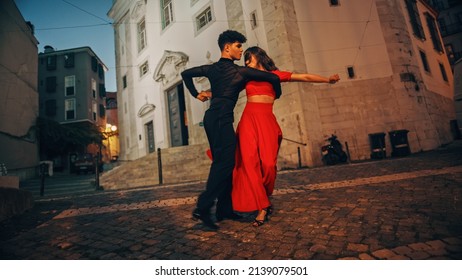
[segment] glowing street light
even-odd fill
[[[117,126],[107,123],[106,125],[106,129],[105,134],[107,137],[108,144],[107,149],[108,147],[108,152],[109,160],[113,160],[112,156],[112,152],[110,147],[111,145],[111,137],[117,135],[118,133],[117,129],[118,130]]]

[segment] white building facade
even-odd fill
[[[452,140],[449,122],[455,118],[453,98],[453,75],[443,47],[437,46],[441,39],[435,23],[436,13],[422,1],[408,0],[355,0],[351,1],[309,0],[146,0],[136,1],[116,0],[108,14],[114,20],[117,73],[117,89],[119,109],[120,160],[136,160],[158,149],[207,143],[202,124],[202,117],[209,105],[193,98],[183,86],[180,74],[183,69],[217,61],[220,55],[217,40],[219,34],[229,28],[245,34],[248,40],[244,47],[257,45],[267,50],[280,69],[301,73],[306,72],[327,76],[338,73],[342,81],[334,85],[297,83],[284,83],[282,98],[276,101],[274,110],[285,137],[279,155],[279,168],[296,167],[299,162],[308,166],[321,165],[321,147],[328,136],[335,134],[347,145],[351,160],[369,159],[371,155],[370,134],[385,133],[386,155],[391,155],[389,132],[405,130],[411,152],[433,149]],[[236,125],[245,104],[245,95],[243,91],[236,107]],[[210,86],[205,78],[196,80],[198,89],[206,90]]]

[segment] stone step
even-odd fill
[[[207,178],[211,162],[205,152],[209,148],[205,143],[198,145],[193,145],[169,148],[161,150],[162,174],[163,183],[177,183],[201,180],[205,180]],[[157,153],[153,153],[142,158],[129,162],[122,163],[117,167],[102,174],[100,181],[100,185],[105,189],[115,189],[132,188],[159,184],[159,177]]]
[[[44,197],[57,196],[64,196],[76,194],[89,193],[95,191],[95,182],[96,180],[95,175],[79,175],[63,173],[63,174],[58,173],[54,173],[54,175],[45,177],[44,184]],[[34,198],[42,197],[40,196],[41,182],[41,178],[35,178],[21,182],[20,189],[30,192]]]

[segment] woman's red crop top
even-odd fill
[[[266,95],[271,96],[275,98],[275,93],[273,88],[271,84],[267,82],[257,81],[251,81],[246,84],[245,90],[246,88],[246,94],[247,96],[258,95]],[[290,81],[292,73],[291,72],[275,70],[274,71],[270,71],[275,74],[280,78],[280,82],[285,82]]]

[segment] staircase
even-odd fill
[[[211,162],[205,153],[209,146],[205,144],[193,145],[169,148],[161,150],[162,173],[163,184],[169,184],[202,180],[206,180],[208,175]],[[111,170],[102,173],[100,179],[100,185],[104,190],[117,189],[125,189],[158,185],[159,183],[159,177],[158,158],[157,151],[134,161],[125,162]]]
[[[40,178],[34,178],[21,182],[19,189],[29,191],[35,199],[43,198],[58,197],[73,195],[87,194],[95,192],[95,174],[84,175],[80,175],[56,172],[54,172],[53,176],[46,176],[44,182],[44,197],[40,196],[41,180]]]

